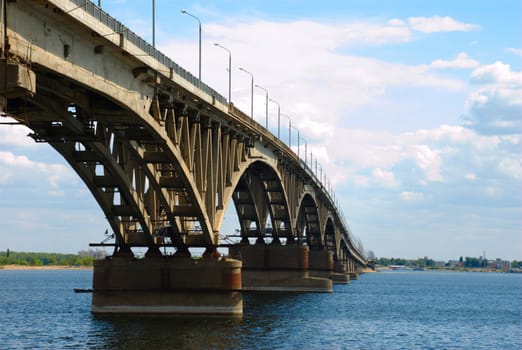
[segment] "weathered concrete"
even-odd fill
[[[347,268],[345,263],[338,261],[337,260],[334,264],[334,268],[331,277],[335,285],[336,284],[348,284],[350,281],[350,276],[347,272]]]
[[[310,277],[308,271],[308,247],[296,245],[238,245],[230,248],[230,253],[235,259],[239,259],[243,261],[242,278],[243,291],[267,291],[290,292],[331,292],[333,289],[331,280],[324,278]]]
[[[345,273],[341,272],[334,272],[334,264],[333,253],[329,251],[325,250],[309,250],[309,272],[310,276],[314,277],[327,278],[332,280],[336,284],[347,284],[350,280],[350,276]]]
[[[349,272],[350,279],[353,280],[358,280],[359,278],[359,273],[355,272]]]
[[[206,258],[196,261],[188,257],[162,257],[158,258],[135,259],[131,258],[114,258],[95,261],[94,266],[92,313],[147,313],[237,315],[242,315],[241,274],[241,262],[233,259],[222,259]]]

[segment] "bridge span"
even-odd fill
[[[299,291],[332,291],[332,282],[348,283],[367,263],[361,243],[353,237],[332,195],[314,171],[283,142],[211,88],[193,76],[91,2],[83,0],[20,0],[2,2],[0,91],[3,113],[32,129],[31,137],[37,142],[47,143],[60,153],[86,184],[107,218],[115,237],[113,257],[94,263],[93,312],[159,312],[239,314],[243,311],[240,290]],[[240,242],[230,247],[228,258],[220,257],[216,249],[223,243],[221,229],[228,205],[234,205],[240,225]],[[204,256],[197,261],[190,257],[190,247],[205,248]],[[144,259],[134,259],[133,247],[147,247]],[[167,246],[175,248],[175,254],[166,256],[160,250]]]

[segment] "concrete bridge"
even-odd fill
[[[215,91],[197,79],[91,2],[82,0],[20,0],[2,2],[0,89],[3,112],[33,130],[31,137],[37,142],[46,142],[60,153],[83,180],[102,209],[115,235],[113,257],[95,263],[93,286],[93,312],[144,312],[241,314],[242,310],[241,290],[278,291],[332,291],[332,282],[347,283],[350,275],[353,279],[367,262],[362,247],[352,236],[331,194],[318,177],[289,147]],[[228,258],[219,257],[218,250],[225,210],[230,204],[235,206],[240,225],[240,242],[229,247]],[[206,249],[201,260],[192,259],[189,250],[192,246]],[[147,247],[144,260],[134,258],[132,247]],[[175,254],[163,255],[160,247],[175,247]]]

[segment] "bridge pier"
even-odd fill
[[[358,280],[359,276],[359,273],[358,273],[355,261],[351,259],[348,259],[347,262],[348,273],[350,277],[351,280]]]
[[[197,261],[187,256],[175,257],[166,257],[151,253],[145,259],[136,259],[128,256],[116,257],[94,261],[93,282],[92,313],[101,314],[200,314],[231,316],[242,315],[241,274],[241,261],[229,259],[203,258]]]
[[[345,284],[349,283],[350,279],[349,275],[341,271],[334,271],[334,264],[333,253],[327,250],[317,250],[313,249],[309,251],[309,270],[310,276],[316,277],[327,278],[332,280],[336,284]]]
[[[299,245],[287,245],[273,244],[269,245],[261,244],[249,245],[239,244],[229,248],[231,256],[235,259],[241,260],[243,265],[241,274],[243,290],[248,291],[289,292],[332,292],[332,281],[325,278],[315,277],[309,276],[308,267],[308,247]]]

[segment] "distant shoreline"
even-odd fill
[[[8,265],[0,265],[0,270],[56,270],[92,270],[92,266],[83,266],[61,265],[53,265],[37,266],[21,265],[17,265],[12,264]]]

